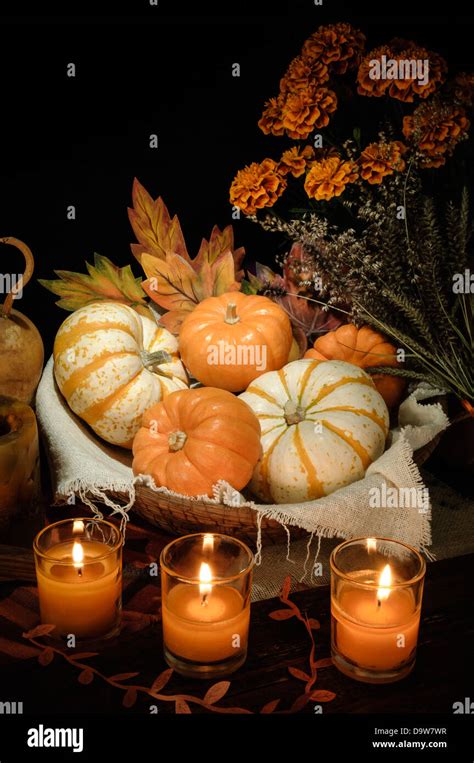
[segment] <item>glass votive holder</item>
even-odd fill
[[[42,623],[56,625],[55,630],[50,634],[54,637],[75,637],[76,641],[109,638],[119,633],[121,618],[122,569],[122,556],[123,536],[119,529],[108,521],[91,518],[77,518],[64,520],[45,527],[36,537],[33,545],[35,560],[41,618]]]
[[[331,645],[333,662],[340,671],[351,678],[368,683],[388,683],[398,681],[410,673],[415,663],[424,579],[426,568],[426,562],[417,550],[403,543],[383,538],[361,538],[344,542],[334,549],[330,557],[331,579]]]
[[[164,548],[161,555],[162,611],[164,655],[168,665],[184,676],[204,678],[227,675],[238,669],[246,660],[250,614],[250,600],[254,555],[242,541],[220,534],[198,533],[176,539]]]

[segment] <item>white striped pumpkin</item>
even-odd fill
[[[186,372],[178,356],[176,338],[153,320],[139,314],[130,307],[117,303],[106,302],[91,304],[77,310],[64,321],[56,336],[53,353],[55,377],[60,390],[73,412],[86,422],[105,442],[131,449],[134,436],[140,427],[143,412],[170,393],[188,386]],[[160,358],[149,356],[158,352],[166,353],[172,357],[161,356],[166,361],[158,364]]]
[[[383,453],[389,426],[389,415],[385,403],[368,374],[357,366],[341,361],[325,361],[300,359],[288,364],[279,371],[269,372],[256,379],[240,396],[255,412],[261,424],[262,458],[256,466],[250,487],[257,496],[266,502],[285,503],[303,502],[327,495],[363,477],[368,466]]]

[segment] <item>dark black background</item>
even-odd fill
[[[127,216],[133,178],[137,176],[153,196],[162,195],[171,212],[179,214],[190,253],[194,255],[203,236],[207,237],[216,222],[221,228],[232,221],[227,191],[235,172],[245,164],[281,152],[282,140],[264,136],[256,126],[265,100],[277,92],[279,78],[304,41],[322,22],[350,21],[367,33],[370,48],[395,36],[412,38],[446,57],[451,71],[472,69],[472,18],[457,16],[455,4],[445,6],[450,16],[432,16],[428,3],[378,4],[325,2],[320,8],[311,1],[227,3],[217,16],[209,3],[159,0],[158,8],[150,7],[148,0],[130,0],[126,7],[112,2],[52,5],[41,3],[41,16],[1,16],[0,85],[1,100],[0,235],[15,235],[30,244],[36,259],[35,277],[52,278],[54,268],[84,271],[84,259],[91,261],[95,250],[121,265],[132,262],[136,276],[141,269],[130,254],[129,243],[134,240]],[[65,312],[55,306],[55,296],[33,282],[16,307],[33,319],[44,336],[47,354]],[[245,219],[234,222],[237,244],[246,246],[249,261],[270,261],[284,243]],[[9,246],[0,248],[0,272],[19,272],[21,260]],[[149,133],[159,134],[159,149],[149,149]],[[38,13],[38,4],[23,2],[23,13]],[[77,220],[67,221],[66,206],[75,204]],[[76,79],[65,76],[68,62],[76,63]],[[231,64],[240,62],[241,78],[231,77]]]

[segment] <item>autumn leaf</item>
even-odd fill
[[[274,712],[280,702],[280,698],[278,698],[267,703],[263,706],[260,712],[262,714],[270,714]]]
[[[140,263],[143,252],[154,258],[164,259],[167,251],[171,251],[179,255],[185,260],[189,261],[189,257],[179,221],[176,215],[171,219],[167,207],[160,196],[155,201],[135,177],[133,185],[132,194],[133,208],[128,209],[129,220],[139,244],[131,244],[131,250]]]
[[[110,679],[111,681],[120,682],[127,680],[133,677],[135,677],[140,674],[137,672],[130,672],[128,673],[122,673],[111,676]]]
[[[53,624],[40,624],[31,630],[22,634],[24,638],[29,639],[35,639],[40,637],[45,636],[52,632],[57,626]]]
[[[123,707],[129,708],[133,706],[136,702],[137,698],[137,691],[135,688],[131,688],[126,691],[122,703]]]
[[[320,624],[318,620],[314,618],[309,618],[307,621],[308,626],[313,630],[317,630],[321,628]]]
[[[306,693],[299,696],[293,703],[290,709],[290,712],[294,713],[298,712],[306,706],[309,700],[310,696]]]
[[[216,225],[212,230],[209,241],[202,239],[201,245],[198,253],[194,261],[194,267],[199,268],[205,260],[211,265],[223,254],[230,252],[232,255],[234,263],[234,270],[236,273],[236,280],[240,281],[244,271],[239,271],[246,250],[242,247],[234,250],[234,235],[232,225],[228,225],[222,232]]]
[[[315,701],[322,702],[327,702],[331,701],[336,697],[336,693],[326,690],[313,690],[310,695],[310,699]]]
[[[43,666],[47,666],[53,661],[54,657],[54,652],[51,648],[47,648],[42,651],[38,657],[38,662]]]
[[[160,323],[173,333],[178,333],[182,322],[203,299],[239,289],[239,285],[235,279],[234,261],[230,252],[221,255],[211,264],[203,257],[199,266],[193,261],[189,261],[172,252],[167,252],[164,259],[159,259],[148,254],[143,254],[141,260],[147,279],[143,284],[143,288],[150,298],[163,309],[167,311],[160,318]]]
[[[191,714],[191,710],[189,704],[183,699],[179,697],[179,698],[176,699],[175,706],[175,710],[176,714]]]
[[[130,266],[119,267],[113,264],[108,258],[94,253],[94,266],[86,262],[87,274],[78,273],[64,270],[56,270],[57,280],[38,279],[43,286],[61,298],[55,304],[68,311],[74,311],[90,303],[100,301],[112,301],[131,306],[143,314],[149,314],[140,278],[135,278]]]
[[[94,652],[81,652],[79,653],[73,653],[72,656],[75,661],[78,661],[92,657],[96,656],[100,653]]]
[[[288,666],[288,670],[291,675],[299,680],[300,680],[306,683],[311,680],[311,678],[308,674],[301,670],[292,666]]]
[[[333,665],[333,661],[331,657],[327,657],[316,661],[315,666],[317,669],[321,669],[327,667],[332,667]]]
[[[289,619],[295,616],[296,613],[290,609],[279,609],[281,610],[276,610],[270,613],[269,616],[272,619],[280,621]]]
[[[219,701],[227,692],[230,686],[230,681],[222,681],[213,685],[206,693],[204,700],[207,704],[213,704]]]
[[[285,579],[283,583],[281,594],[281,598],[284,600],[287,600],[290,592],[291,586],[291,577],[288,575]]]
[[[162,689],[164,688],[169,681],[173,673],[173,669],[169,668],[164,671],[156,678],[151,687],[151,691],[154,693],[158,693]]]
[[[84,669],[79,675],[78,678],[78,682],[83,685],[87,685],[91,683],[94,678],[94,672],[88,669]]]

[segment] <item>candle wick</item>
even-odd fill
[[[381,606],[381,599],[379,598],[377,598],[377,605],[379,609]]]
[[[82,567],[79,567],[78,570],[78,576],[81,577],[82,577]]]
[[[207,597],[207,593],[204,593],[201,600],[201,606],[207,606],[208,604]]]

